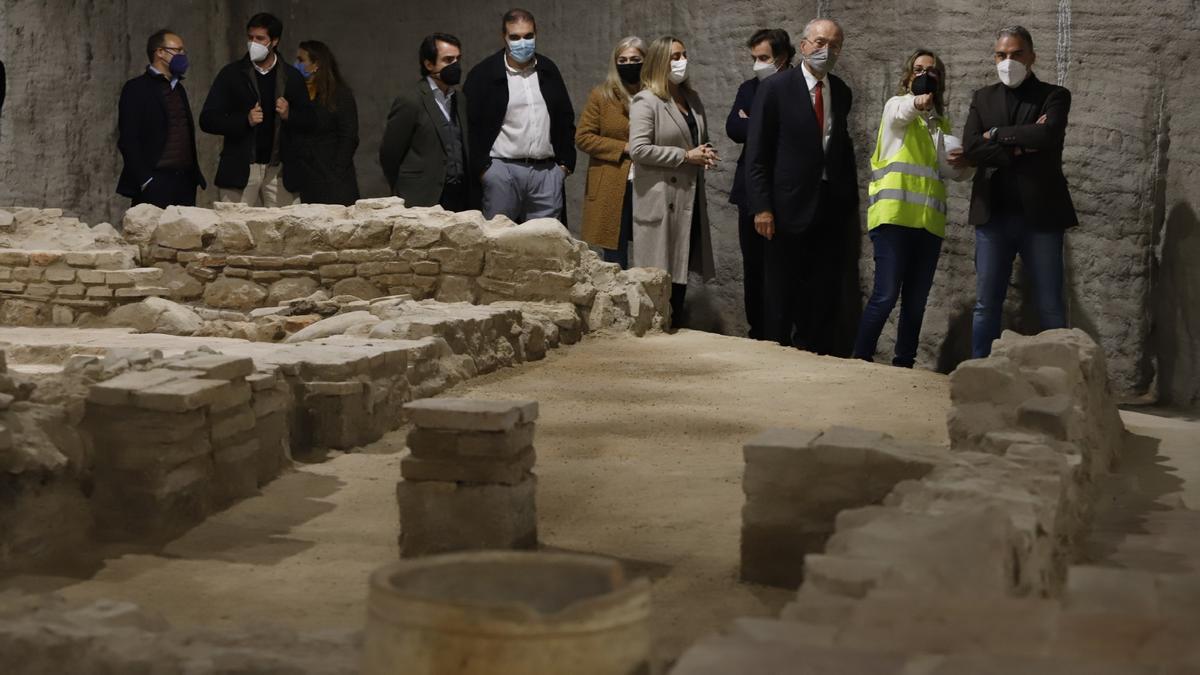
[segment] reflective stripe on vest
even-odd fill
[[[935,210],[944,215],[948,212],[944,202],[934,197],[901,189],[883,189],[870,196],[868,205],[872,205],[883,200],[895,200]]]
[[[884,129],[881,124],[873,157],[868,207],[868,229],[872,229],[884,223],[923,229],[944,238],[947,211],[946,186],[939,172],[938,154],[934,139],[924,119],[918,117],[907,126],[901,147],[893,156],[885,159],[881,157]],[[950,129],[949,121],[943,118],[938,125],[944,134]]]

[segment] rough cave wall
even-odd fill
[[[693,326],[735,334],[744,332],[735,209],[726,202],[739,148],[724,136],[723,121],[738,85],[750,73],[743,42],[756,27],[781,26],[797,37],[807,19],[820,14],[838,18],[847,29],[847,45],[836,71],[856,92],[852,126],[860,162],[860,181],[864,181],[883,102],[892,94],[902,60],[918,44],[937,50],[950,68],[950,109],[956,129],[962,129],[971,91],[995,81],[989,55],[993,34],[1002,25],[1019,21],[1033,31],[1040,60],[1034,70],[1046,81],[1061,81],[1075,94],[1066,157],[1067,173],[1083,224],[1068,235],[1068,295],[1073,323],[1095,336],[1108,351],[1114,381],[1124,396],[1158,393],[1164,402],[1189,406],[1200,402],[1200,223],[1193,197],[1200,183],[1200,150],[1187,140],[1200,126],[1200,115],[1191,103],[1199,75],[1188,61],[1200,30],[1196,0],[1165,0],[1154,3],[1066,0],[973,3],[960,0],[812,0],[784,5],[743,0],[704,0],[653,5],[636,0],[570,1],[530,0],[523,4],[539,17],[540,48],[561,66],[578,112],[590,88],[602,78],[612,43],[625,34],[675,34],[688,42],[695,84],[706,104],[713,138],[725,161],[709,175],[709,198],[719,279],[708,286],[692,284]],[[242,51],[244,20],[255,11],[274,11],[285,20],[284,55],[291,60],[296,42],[313,37],[330,43],[358,95],[362,142],[356,159],[364,197],[387,192],[376,160],[388,106],[398,89],[416,80],[415,52],[421,36],[438,29],[463,38],[468,68],[500,46],[498,19],[505,6],[480,0],[444,0],[436,14],[411,3],[212,0],[168,7],[145,2],[92,3],[1,0],[0,55],[9,67],[9,99],[0,126],[0,204],[58,205],[93,222],[118,218],[125,202],[111,193],[121,164],[115,152],[115,100],[122,81],[141,68],[143,37],[164,21],[184,32],[195,61],[188,90],[198,111],[215,68]],[[920,363],[946,371],[967,355],[973,294],[973,232],[964,225],[970,185],[953,187],[951,225],[926,317]],[[1033,330],[1032,308],[1023,305],[1017,280],[1006,325]],[[585,158],[581,156],[579,172],[568,181],[570,225],[579,223]],[[216,139],[201,134],[201,164],[210,176],[215,166]],[[870,246],[864,235],[860,276],[867,293],[872,271]],[[62,97],[62,74],[78,79],[78,96]],[[881,355],[892,349],[890,326],[881,342]],[[56,29],[82,39],[61,41]]]
[[[114,193],[122,164],[117,149],[117,104],[122,84],[146,69],[145,41],[152,32],[167,26],[182,33],[192,63],[185,82],[194,113],[197,117],[215,71],[227,58],[227,49],[221,37],[229,24],[227,0],[203,0],[185,3],[167,3],[130,0],[95,2],[84,0],[0,0],[0,57],[7,70],[7,94],[0,120],[0,205],[59,207],[89,223],[118,222],[130,202]],[[215,167],[218,142],[199,133],[200,162],[210,180]]]

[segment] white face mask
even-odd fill
[[[776,74],[779,69],[774,62],[766,61],[768,62],[756,61],[753,66],[754,75],[760,80],[764,80],[772,75]]]
[[[1021,85],[1028,75],[1028,71],[1023,63],[1011,59],[1007,59],[997,64],[996,66],[999,79],[1004,85],[1010,88],[1015,88]]]
[[[674,84],[681,84],[687,80],[687,69],[688,63],[687,59],[680,59],[671,62],[671,71],[669,75],[670,82]]]
[[[267,46],[254,42],[248,42],[247,45],[248,49],[248,53],[252,62],[256,63],[260,63],[266,60],[269,55],[270,51]]]

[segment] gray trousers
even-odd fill
[[[501,214],[518,223],[539,218],[561,218],[564,201],[563,185],[566,173],[551,159],[543,160],[530,163],[523,160],[509,160],[494,158],[482,177],[482,210],[487,220]]]

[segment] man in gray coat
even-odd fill
[[[450,211],[461,211],[475,208],[479,192],[473,187],[468,165],[466,106],[462,94],[456,87],[461,78],[461,43],[455,36],[435,32],[423,40],[419,49],[419,62],[422,79],[395,99],[391,109],[380,150],[380,162],[393,194],[403,198],[407,206],[431,206],[437,204]]]

